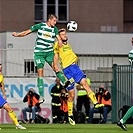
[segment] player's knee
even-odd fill
[[[88,84],[86,79],[84,79],[81,81],[81,85],[86,89],[86,88],[90,88]]]
[[[84,82],[82,85],[84,89],[88,88],[88,84]]]
[[[7,112],[11,112],[12,110],[13,109],[9,106],[10,105],[6,103],[4,106],[4,108]]]
[[[74,99],[75,94],[73,92],[71,95],[72,100],[73,99]]]
[[[75,94],[74,91],[70,90],[69,93],[69,97],[72,99],[74,99]]]

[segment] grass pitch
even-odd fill
[[[127,127],[128,127],[128,131],[125,131],[120,128],[115,124],[77,124],[74,126],[67,124],[23,124],[27,129],[25,130],[15,129],[15,126],[12,124],[1,124],[0,126],[2,129],[1,128],[0,133],[114,133],[129,132],[127,133],[133,132],[133,126],[132,124],[128,124]]]

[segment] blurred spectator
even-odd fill
[[[98,108],[99,109],[93,108],[91,108],[89,112],[89,123],[92,123],[93,121],[93,113],[101,113],[103,117],[103,118],[100,122],[100,124],[105,124],[107,120],[107,116],[110,111],[112,110],[111,99],[111,95],[109,91],[105,89],[105,88],[102,84],[101,86],[100,84],[99,89],[96,93],[96,97],[98,101],[100,104],[104,104],[104,107]]]
[[[79,85],[76,87],[78,91],[77,94],[77,106],[76,104],[77,111],[79,111],[83,112],[82,108],[83,104],[85,109],[86,120],[88,121],[89,116],[90,104],[90,100],[87,94],[85,88],[84,90],[83,86]],[[90,87],[90,80],[91,79],[87,78],[87,82]]]
[[[60,119],[59,117],[60,113],[59,115],[61,103],[60,99],[61,91],[63,88],[63,87],[60,83],[60,79],[58,78],[57,77],[55,81],[56,83],[54,87],[53,85],[53,88],[51,90],[51,94],[52,98],[51,102],[52,108],[52,115],[53,123],[59,123]]]
[[[61,119],[60,123],[66,124],[68,121],[68,104],[67,106],[68,94],[67,92],[64,88],[62,91],[61,89],[61,97],[60,95],[61,104],[60,109]]]
[[[36,112],[42,111],[41,110],[39,100],[40,96],[36,93],[35,92],[33,88],[30,88],[28,92],[25,97],[24,96],[23,102],[28,102],[28,107],[26,107],[23,109],[22,110],[23,115],[24,119],[24,123],[27,123],[31,121],[29,120],[28,122],[27,116],[27,112],[31,112],[32,114],[32,118],[31,123],[35,123],[35,118]]]

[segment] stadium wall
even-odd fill
[[[119,55],[123,54],[127,54],[131,48],[131,45],[130,40],[132,36],[132,34],[130,33],[93,33],[74,33],[68,32],[69,42],[71,45],[74,51],[78,54],[115,54]],[[13,44],[13,48],[11,49],[33,49],[34,45],[35,45],[36,33],[33,33],[25,37],[21,37],[17,38],[18,37],[13,37],[11,32],[6,32],[5,36],[2,37],[6,39],[6,44],[3,45],[6,46],[6,49],[10,49],[9,44]]]
[[[78,64],[81,68],[83,70],[95,70],[108,68],[112,68],[113,64],[124,65],[128,65],[129,63],[127,59],[127,55],[131,47],[130,38],[131,40],[131,34],[117,33],[68,33],[69,41],[74,51],[78,56],[79,57]],[[0,61],[3,65],[3,71],[4,75],[9,76],[25,76],[25,71],[27,71],[25,67],[25,63],[26,61],[31,62],[33,62],[33,50],[35,43],[36,33],[31,34],[25,37],[13,37],[11,32],[4,32],[0,33],[0,57],[1,55]],[[45,76],[55,76],[54,73],[48,65],[46,63],[45,68]],[[34,70],[29,70],[29,72],[26,72],[33,76],[33,75],[37,75],[36,74]]]

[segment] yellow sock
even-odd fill
[[[8,112],[9,117],[11,118],[15,125],[18,125],[19,123],[16,115],[13,111],[9,111],[11,112]]]
[[[73,115],[73,102],[69,102],[67,103],[68,105],[68,116]]]
[[[94,92],[92,91],[88,93],[88,95],[94,105],[95,104],[97,103],[97,100]]]

